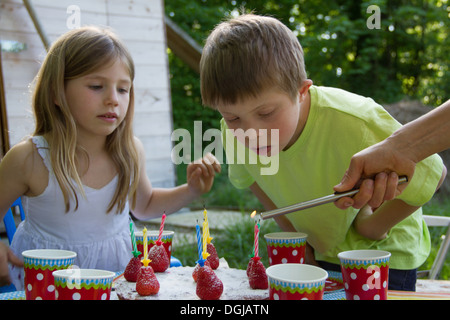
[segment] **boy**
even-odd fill
[[[302,48],[294,34],[276,19],[249,14],[221,23],[213,30],[204,47],[200,64],[201,88],[203,103],[219,111],[223,118],[221,122],[223,142],[229,165],[229,178],[236,188],[250,188],[267,210],[278,208],[329,194],[342,177],[353,154],[386,138],[401,126],[384,109],[372,100],[339,89],[314,86],[306,76]],[[391,252],[389,288],[399,290],[415,290],[416,270],[426,259],[431,248],[428,230],[422,218],[421,206],[431,198],[446,174],[441,158],[435,155],[419,163],[413,179],[399,197],[385,202],[378,208],[364,207],[360,210],[350,207],[343,211],[330,204],[278,217],[276,221],[284,231],[299,231],[307,233],[309,245],[307,263],[319,265],[328,270],[340,270],[337,254],[342,251],[357,249],[379,249]],[[268,158],[277,159],[279,166],[274,173],[262,174]],[[378,180],[397,179],[396,175],[379,174]],[[238,148],[243,144],[246,148],[246,155]],[[365,184],[373,184],[372,180],[364,180]]]

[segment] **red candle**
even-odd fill
[[[161,242],[162,235],[164,227],[165,220],[166,216],[167,215],[163,214],[160,227],[159,232],[158,241],[157,239],[157,244],[160,244]]]
[[[259,234],[258,236],[259,231],[258,226],[259,225],[255,224],[254,241],[254,250],[255,252],[254,257],[258,257],[258,240]]]

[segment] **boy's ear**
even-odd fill
[[[310,87],[313,83],[312,80],[308,79],[304,80],[300,88],[299,89],[299,98],[302,99],[303,99],[304,95],[306,95],[307,94]]]

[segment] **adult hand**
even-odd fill
[[[351,160],[350,165],[339,184],[333,188],[337,192],[344,192],[359,186],[360,191],[352,198],[348,197],[341,198],[334,203],[339,209],[346,209],[351,206],[357,209],[361,208],[367,204],[373,208],[377,208],[385,201],[394,199],[397,196],[406,188],[407,183],[398,185],[398,176],[403,175],[407,176],[409,182],[414,173],[416,163],[401,153],[387,139],[366,149],[354,155]]]

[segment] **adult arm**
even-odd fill
[[[349,190],[361,183],[360,192],[352,198],[346,197],[335,202],[336,206],[342,209],[352,206],[359,209],[368,204],[373,207],[378,207],[384,201],[393,199],[403,191],[407,184],[397,186],[398,176],[405,175],[411,180],[417,163],[433,154],[450,148],[450,100],[432,111],[402,127],[385,140],[363,150],[352,157],[349,167],[341,181],[334,189],[337,193]]]

